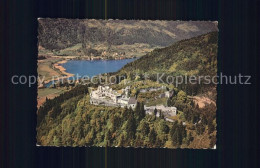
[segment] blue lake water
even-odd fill
[[[70,60],[62,65],[66,70],[66,72],[83,77],[84,76],[93,77],[93,76],[105,73],[111,72],[115,72],[121,69],[126,64],[135,60],[135,58],[131,59],[115,60],[95,60],[91,61],[87,60]],[[48,87],[54,82],[52,81],[48,83],[44,86]]]
[[[91,61],[85,60],[71,60],[61,65],[66,69],[66,72],[74,74],[79,74],[77,75],[82,76],[86,75],[90,77],[100,74],[111,72],[115,72],[119,70],[125,65],[128,63],[133,61],[135,59],[125,59],[121,60],[95,60]]]

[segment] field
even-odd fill
[[[54,76],[61,76],[61,72],[58,70],[53,68],[53,64],[57,62],[63,60],[59,58],[52,58],[54,57],[42,60],[39,60],[38,63],[38,73],[39,77],[43,78],[44,76],[44,81],[48,81],[53,79],[51,78]]]
[[[40,107],[46,100],[46,96],[49,99],[53,99],[55,97],[60,95],[60,94],[65,92],[66,90],[62,88],[57,88],[59,89],[53,88],[46,88],[42,89],[38,89],[38,96],[37,98],[38,102],[37,107]]]

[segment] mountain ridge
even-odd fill
[[[38,19],[39,24],[38,33],[39,44],[45,48],[50,50],[55,49],[60,50],[80,43],[84,43],[88,45],[95,44],[105,43],[108,45],[116,45],[140,43],[164,47],[182,39],[189,38],[217,30],[217,22],[195,21],[160,21],[142,20],[138,21],[134,20],[101,20],[85,19],[81,20],[77,19],[48,19],[50,18],[43,19]]]

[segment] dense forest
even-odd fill
[[[133,109],[114,107],[97,106],[89,104],[89,96],[87,90],[87,86],[80,85],[65,94],[58,97],[52,100],[48,100],[38,112],[38,115],[43,116],[41,113],[45,113],[44,117],[40,117],[38,121],[37,134],[37,141],[39,145],[50,146],[121,146],[146,147],[191,148],[212,148],[216,142],[216,123],[215,114],[216,108],[214,104],[209,104],[202,110],[189,99],[185,92],[179,90],[176,94],[169,102],[178,108],[178,119],[174,122],[165,121],[164,116],[156,117],[156,114],[161,112],[154,109],[154,115],[145,115],[144,106],[143,102],[138,102],[137,107]],[[197,140],[204,137],[203,144],[198,144]]]
[[[163,72],[164,73],[176,75],[208,75],[212,76],[216,75],[217,71],[217,60],[218,38],[218,32],[213,32],[189,39],[179,41],[168,47],[160,49],[156,49],[144,56],[137,60],[127,64],[120,71],[121,73],[128,72],[138,72],[142,73],[147,72],[151,74]]]

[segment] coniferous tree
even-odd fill
[[[140,129],[141,133],[145,136],[147,136],[150,131],[150,128],[148,123],[144,121],[145,122],[141,122]]]
[[[154,112],[154,116],[156,117],[158,111],[155,107]]]
[[[186,138],[186,130],[184,126],[183,127],[182,123],[178,123],[178,121],[174,122],[174,123],[170,131],[170,135],[173,145],[177,145],[178,146],[182,145],[183,139]]]
[[[108,146],[112,145],[111,144],[112,139],[111,138],[112,135],[110,130],[109,129],[106,133],[105,138],[106,141]]]
[[[191,145],[190,144],[193,140],[193,138],[191,134],[191,132],[189,132],[189,134],[187,136],[187,145]]]
[[[143,119],[144,118],[146,114],[145,115],[144,103],[142,102],[140,106],[140,119]]]
[[[179,131],[177,131],[178,133],[178,141],[179,145],[182,145],[183,139],[186,138],[187,134],[186,130],[183,124],[181,123],[180,123],[177,130]]]
[[[127,119],[129,115],[129,111],[127,107],[128,106],[125,106],[123,111],[121,115],[121,118],[126,119]]]
[[[172,102],[170,98],[168,98],[167,101],[167,105],[168,107],[172,106]]]
[[[157,135],[153,127],[150,131],[150,132],[148,136],[150,144],[153,145],[155,143]]]
[[[121,134],[120,138],[119,136],[119,141],[118,146],[124,146],[125,144],[125,140],[126,142],[124,134]]]
[[[130,139],[135,139],[136,127],[136,125],[135,120],[133,115],[130,115],[130,116],[127,122],[126,129],[128,137],[127,135],[127,137]]]
[[[139,116],[140,116],[140,112],[141,106],[140,102],[137,102],[135,110],[136,115]]]
[[[165,121],[163,120],[161,120],[159,124],[159,128],[161,132],[162,133],[168,134],[167,133],[169,132],[169,128]]]

